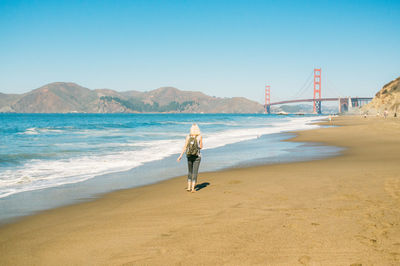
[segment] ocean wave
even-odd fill
[[[225,121],[207,122],[200,121],[195,123],[199,125],[199,126],[206,125],[213,125],[228,126],[232,126],[239,125],[239,123],[232,121]],[[195,122],[187,121],[163,121],[165,122],[160,122],[160,124],[164,124],[179,125],[191,125]]]
[[[64,131],[60,129],[46,128],[41,128],[31,127],[33,128],[28,128],[24,131],[17,134],[32,135],[37,135],[43,133],[61,133]]]
[[[20,167],[0,171],[0,199],[16,193],[40,189],[85,181],[96,176],[115,172],[126,171],[152,161],[160,160],[180,152],[184,143],[185,133],[173,132],[169,139],[142,141],[137,141],[125,143],[111,143],[111,146],[124,146],[128,149],[115,149],[106,153],[92,154],[77,157],[53,160],[32,159],[26,162]],[[261,127],[246,128],[238,129],[233,128],[217,132],[203,132],[204,150],[213,149],[243,141],[254,139],[263,135],[298,130],[312,129],[318,127],[309,123],[322,118],[308,117],[296,118],[286,119],[280,122],[270,122]],[[30,128],[30,132],[37,132],[41,130],[36,128]],[[82,132],[89,133],[99,133],[89,130]],[[111,133],[107,131],[101,134],[106,134]],[[109,142],[103,146],[110,146]],[[119,130],[112,130],[113,133]],[[100,143],[98,147],[104,144]]]
[[[20,192],[27,191],[73,183],[81,182],[99,175],[115,172],[124,171],[134,168],[148,162],[162,159],[175,153],[179,153],[181,141],[173,140],[161,140],[147,143],[147,147],[141,150],[117,152],[103,155],[82,156],[82,157],[50,161],[46,160],[33,160],[16,169],[9,169],[0,173],[0,198],[5,197]]]
[[[295,118],[284,122],[280,122],[272,123],[267,127],[263,127],[240,129],[233,129],[217,133],[204,135],[204,140],[207,145],[205,149],[212,149],[239,142],[258,138],[262,136],[262,135],[279,133],[296,130],[303,130],[316,128],[319,126],[310,124],[312,122],[316,120],[315,118],[308,117],[304,118]]]

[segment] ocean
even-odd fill
[[[320,127],[311,123],[324,118],[320,116],[287,116],[256,114],[0,114],[0,222],[63,205],[93,198],[110,191],[155,183],[175,176],[184,175],[187,170],[186,159],[177,164],[176,159],[182,148],[185,138],[193,122],[197,123],[202,131],[204,146],[199,178],[201,179],[201,172],[228,168],[270,163],[310,160],[337,154],[341,149],[313,144],[286,142],[282,141],[293,136],[290,131],[311,129]]]

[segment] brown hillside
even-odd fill
[[[58,82],[53,83],[41,87],[23,95],[18,101],[11,106],[14,111],[23,113],[27,112],[32,113],[54,113],[77,112],[85,112],[90,111],[90,107],[97,98],[97,94],[88,89],[74,83]]]
[[[0,93],[0,112],[11,112],[13,111],[10,105],[13,104],[21,98],[23,96],[16,94],[8,94]]]
[[[367,105],[363,107],[363,110],[368,111],[372,113],[379,112],[381,113],[387,110],[391,116],[392,114],[400,112],[400,77],[383,86],[383,87],[375,96],[371,102]]]
[[[243,98],[221,98],[209,96],[200,92],[184,91],[171,87],[164,87],[147,92],[131,91],[123,92],[107,89],[103,89],[91,90],[74,83],[60,82],[54,82],[46,85],[27,93],[20,95],[14,95],[0,94],[0,112],[39,113],[64,113],[73,112],[96,113],[141,113],[145,112],[192,113],[259,113],[263,111],[263,106],[256,102]]]

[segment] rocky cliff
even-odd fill
[[[132,91],[124,92],[119,92],[108,89],[103,89],[91,90],[74,83],[58,82],[48,84],[25,94],[4,94],[0,93],[0,112],[37,113],[67,113],[71,112],[98,113],[131,113],[154,112],[219,113],[259,113],[263,111],[263,106],[256,102],[241,97],[231,98],[221,98],[208,96],[200,92],[182,91],[172,87],[165,87],[147,92]]]
[[[368,111],[369,113],[384,112],[386,109],[389,113],[389,116],[397,112],[397,115],[399,115],[400,109],[400,77],[396,79],[383,86],[383,88],[378,92],[370,103],[366,105],[362,108],[364,111]]]

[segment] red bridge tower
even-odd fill
[[[321,109],[321,68],[319,69],[314,69],[314,93],[313,100],[314,98],[313,105],[313,112],[316,114],[321,114],[322,110]]]
[[[265,88],[265,103],[264,108],[265,108],[264,112],[267,114],[270,114],[270,87],[268,84]]]

